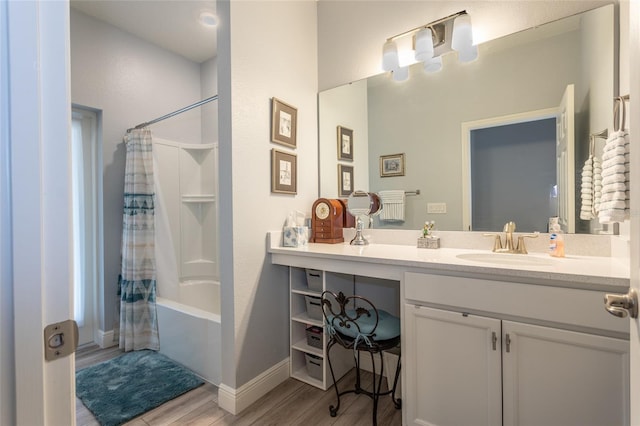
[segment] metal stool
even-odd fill
[[[346,296],[341,292],[337,294],[326,290],[321,296],[321,301],[323,313],[329,338],[326,351],[330,369],[337,397],[337,404],[329,406],[330,416],[335,417],[340,407],[340,397],[347,393],[365,394],[373,399],[373,426],[377,425],[377,413],[379,396],[390,394],[396,409],[401,409],[401,400],[395,397],[396,389],[400,372],[400,355],[398,357],[393,386],[390,390],[381,393],[381,387],[384,370],[383,351],[398,347],[400,343],[400,318],[391,315],[385,311],[376,309],[372,302],[365,298],[357,295]],[[336,344],[354,351],[354,358],[356,369],[356,383],[354,388],[340,392],[337,385],[331,361],[330,353],[331,349]],[[360,370],[360,354],[363,350],[370,354],[373,370],[373,391],[367,391],[361,387]],[[376,381],[376,353],[380,356],[380,374]]]

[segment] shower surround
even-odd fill
[[[158,296],[157,301],[158,324],[160,337],[160,352],[189,368],[209,382],[219,386],[221,370],[220,351],[221,329],[218,273],[216,184],[217,144],[187,144],[154,138],[154,167],[156,179],[156,247]]]

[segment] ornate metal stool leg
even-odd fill
[[[382,352],[378,352],[380,359],[381,370],[376,383],[376,369],[375,356],[374,352],[370,352],[371,359],[372,363],[373,376],[372,385],[373,389],[372,393],[373,405],[373,426],[377,426],[377,412],[382,382],[382,378],[384,374],[384,368],[383,357]]]
[[[355,388],[354,390],[355,394],[360,394],[363,390],[361,386],[360,361],[360,351],[357,351],[357,355],[354,354],[354,358],[356,370],[356,381]]]
[[[326,353],[333,382],[336,393],[337,399],[337,406],[330,405],[329,409],[331,417],[336,417],[338,411],[340,406],[340,395],[335,377],[334,372],[331,361],[330,354],[330,350],[336,342],[332,339],[328,344]]]
[[[396,408],[396,409],[400,409],[402,406],[402,402],[400,398],[395,398],[397,386],[399,379],[401,367],[401,356],[399,353],[398,357],[394,380],[393,387],[391,394],[392,400]]]

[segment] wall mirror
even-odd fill
[[[420,229],[426,220],[434,220],[439,230],[501,230],[504,223],[513,220],[522,232],[547,231],[548,218],[558,211],[560,197],[566,202],[564,214],[574,213],[573,231],[580,233],[609,233],[596,220],[586,221],[579,219],[580,201],[580,170],[588,155],[590,135],[611,127],[617,77],[616,14],[612,4],[480,44],[478,61],[459,63],[454,51],[443,56],[443,70],[429,74],[418,64],[411,66],[409,80],[395,83],[387,74],[381,74],[319,93],[319,118],[320,196],[337,198],[338,194],[337,170],[340,164],[353,166],[354,186],[370,192],[385,190],[406,190],[404,221],[374,221],[377,228]],[[471,131],[484,127],[481,123],[510,124],[531,121],[529,117],[573,119],[573,141],[567,146],[574,159],[563,165],[553,156],[547,160],[530,161],[527,169],[516,165],[518,158],[527,155],[527,149],[487,156],[485,168],[499,170],[513,169],[516,178],[501,178],[505,184],[495,190],[501,193],[512,191],[505,206],[495,208],[492,199],[493,183],[475,189],[471,178],[469,140]],[[482,194],[476,201],[475,211],[482,209],[500,225],[497,229],[479,229],[469,223],[471,193]],[[534,181],[549,170],[548,161],[559,163],[552,166],[556,176],[544,177],[567,188],[554,200],[553,186],[543,182],[535,188],[538,201],[532,201],[534,189],[518,185]],[[338,126],[351,129],[352,159],[339,159]],[[395,155],[403,160],[403,174],[389,174],[380,169],[380,158]],[[574,113],[563,117],[563,98],[571,85]],[[523,220],[535,206],[538,212],[534,218]],[[597,139],[596,153],[601,152],[605,140]],[[516,131],[516,140],[504,142],[510,147],[520,142]]]

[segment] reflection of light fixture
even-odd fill
[[[437,57],[432,58],[427,61],[424,62],[424,67],[425,71],[429,73],[433,73],[438,71],[442,69],[442,60],[441,56],[437,56]]]
[[[461,62],[469,62],[477,58],[478,54],[477,46],[473,46],[471,23],[470,18],[468,14],[464,14],[455,19],[453,26],[453,30],[451,44],[452,49],[458,51],[458,57]]]
[[[383,67],[384,71],[392,71],[395,69],[399,68],[399,61],[397,47],[394,41],[388,40],[383,47]]]
[[[392,73],[393,79],[396,81],[404,81],[408,79],[409,73],[409,67],[407,66],[402,66],[404,67],[399,67],[393,70]]]
[[[200,24],[206,27],[213,27],[217,26],[218,21],[217,17],[213,12],[207,11],[202,11],[199,15],[199,20]]]
[[[388,38],[383,46],[383,71],[391,72],[395,81],[402,81],[408,78],[408,66],[414,61],[423,62],[425,71],[431,73],[438,71],[442,68],[442,55],[453,50],[458,51],[458,57],[461,62],[470,62],[478,57],[478,48],[472,44],[472,33],[470,17],[464,10],[441,19]],[[399,52],[399,46],[397,42],[407,36],[412,36],[412,62],[408,63],[403,62],[406,56],[404,50]]]

